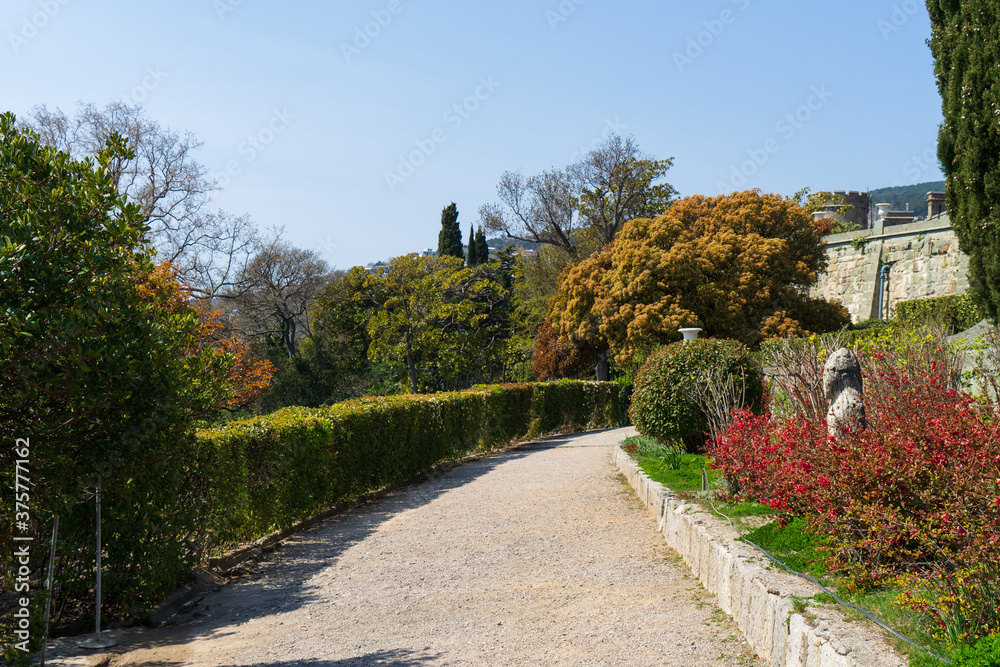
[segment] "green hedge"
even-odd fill
[[[951,335],[971,328],[986,316],[967,294],[960,295],[905,301],[895,305],[895,317],[907,326],[942,325],[948,328]]]
[[[571,381],[545,383],[481,386],[467,391],[429,395],[364,398],[318,409],[288,408],[264,417],[229,423],[225,427],[201,432],[198,466],[211,494],[204,504],[203,524],[208,530],[207,550],[215,552],[237,543],[251,540],[310,516],[325,507],[349,500],[374,489],[398,485],[429,469],[438,462],[489,449],[515,440],[560,430],[580,430],[627,425],[627,401],[632,387],[623,384]]]
[[[402,484],[438,463],[553,431],[594,429],[626,425],[630,384],[562,381],[545,383],[480,386],[465,392],[360,399],[322,408],[287,408],[264,417],[231,422],[223,427],[176,437],[170,450],[150,451],[141,466],[123,468],[106,483],[103,495],[103,612],[108,620],[138,620],[176,586],[183,584],[201,559],[312,516],[324,508],[352,500],[368,491]],[[58,606],[70,605],[79,610],[77,619],[93,613],[93,500],[72,505],[62,513],[56,585]],[[12,609],[0,609],[0,638],[7,642],[13,635]],[[47,540],[39,533],[34,559],[47,552]],[[30,654],[10,649],[18,664],[30,662]],[[10,534],[0,534],[0,542],[13,554]],[[41,614],[41,596],[33,595],[32,612]]]

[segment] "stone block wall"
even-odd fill
[[[883,296],[883,317],[890,316],[895,304],[905,300],[962,294],[968,290],[968,257],[960,251],[957,238],[946,213],[915,223],[887,227],[877,222],[874,229],[829,236],[827,243],[828,268],[810,292],[811,296],[841,300],[855,322],[879,316],[879,278],[883,267],[888,266],[888,280]]]

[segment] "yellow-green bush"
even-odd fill
[[[904,301],[895,305],[895,318],[907,326],[914,327],[933,325],[944,327],[951,334],[969,329],[985,317],[984,313],[968,294]]]
[[[314,514],[323,507],[354,498],[370,490],[397,485],[425,471],[438,462],[489,449],[519,439],[564,429],[579,430],[626,425],[630,386],[616,383],[564,381],[549,383],[479,386],[466,392],[365,398],[316,409],[288,408],[264,417],[228,423],[225,427],[200,432],[199,464],[206,495],[203,503],[204,523],[209,532],[204,548],[215,551],[238,542],[251,540]]]

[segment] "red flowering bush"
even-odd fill
[[[770,417],[738,412],[729,430],[712,444],[711,453],[737,498],[760,501],[791,516],[807,516],[814,531],[833,537],[832,559],[857,585],[869,586],[905,572],[922,578],[921,590],[933,589],[933,595],[911,597],[910,604],[927,610],[956,637],[973,637],[1000,629],[1000,495],[1000,425],[995,414],[966,394],[955,391],[946,366],[927,356],[920,364],[902,363],[878,352],[864,360],[869,428],[834,439],[827,436],[825,422],[794,417],[780,422]]]

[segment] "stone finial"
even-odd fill
[[[842,348],[830,355],[824,367],[823,380],[823,388],[825,396],[831,403],[827,415],[828,433],[834,437],[841,437],[845,425],[852,431],[862,430],[866,427],[865,408],[863,401],[863,381],[860,363],[856,355],[846,348]]]

